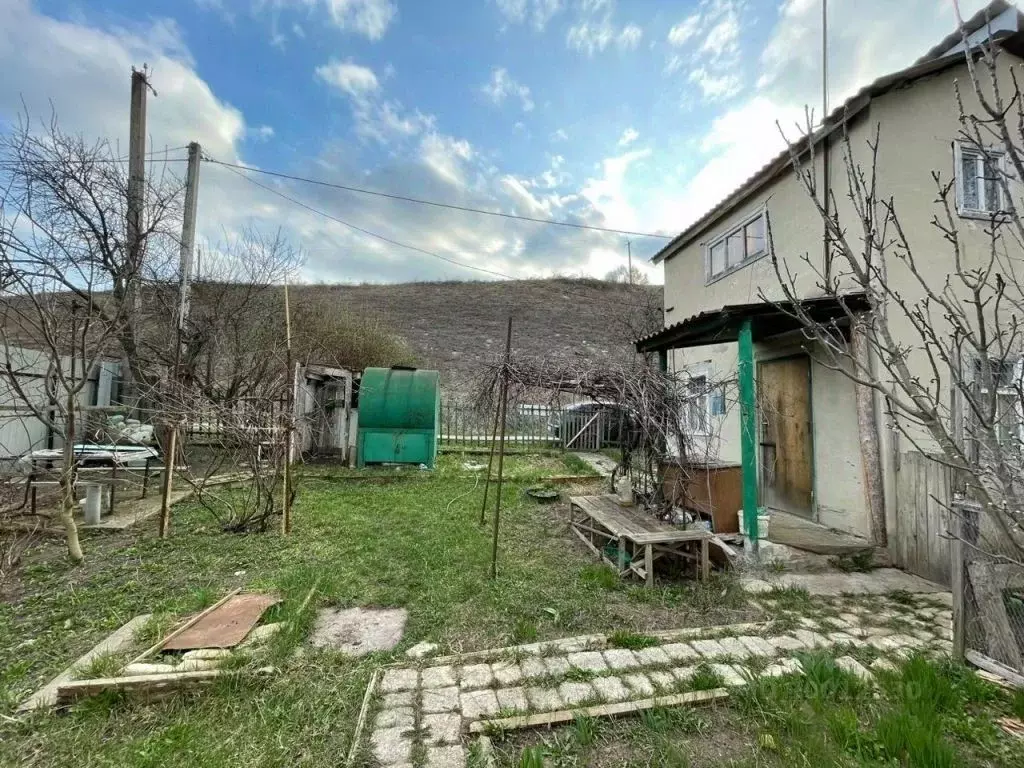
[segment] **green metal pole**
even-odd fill
[[[741,436],[742,482],[742,491],[744,522],[747,535],[751,541],[753,551],[757,552],[758,540],[757,508],[758,502],[757,454],[757,416],[754,375],[754,357],[751,319],[745,319],[739,333],[738,346],[738,366]]]

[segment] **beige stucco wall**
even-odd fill
[[[946,182],[952,178],[954,163],[953,144],[960,129],[953,82],[959,78],[968,109],[976,109],[964,66],[956,67],[875,99],[849,128],[852,149],[860,162],[871,161],[866,143],[881,124],[878,175],[879,197],[892,197],[920,270],[937,287],[950,271],[953,252],[930,220],[942,210],[935,204],[936,190],[931,171],[939,171]],[[697,313],[730,305],[784,297],[770,258],[762,258],[706,286],[704,247],[763,206],[768,211],[775,254],[796,276],[797,292],[804,297],[823,295],[813,269],[803,259],[820,266],[822,257],[822,223],[800,182],[791,171],[757,192],[665,263],[666,326]],[[811,366],[815,453],[815,500],[820,523],[867,535],[868,528],[852,381],[818,364]],[[735,343],[673,351],[669,360],[676,371],[701,361],[720,380],[735,379],[737,354]],[[928,382],[934,377],[924,355],[912,347],[920,345],[919,337],[899,310],[891,307],[889,325],[899,344],[908,346],[907,358],[913,373]],[[723,460],[740,461],[739,420],[733,387],[728,414],[713,427],[718,437],[708,445]],[[859,225],[847,196],[841,145],[831,148],[832,181],[840,215],[854,247],[860,246],[855,234]],[[965,263],[980,263],[986,257],[990,244],[982,221],[958,217]],[[889,283],[905,297],[916,299],[924,295],[920,283],[904,265],[889,258]],[[884,433],[882,445],[888,456],[916,448]],[[784,341],[756,345],[755,354],[760,359],[788,348]],[[920,435],[918,448],[935,449],[927,435]],[[1002,57],[1003,75],[1015,60]],[[894,496],[894,481],[887,477],[887,495]],[[887,499],[887,509],[895,506],[894,499]]]

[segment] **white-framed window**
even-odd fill
[[[768,254],[767,225],[767,210],[762,208],[738,225],[722,233],[707,244],[705,251],[706,281],[709,283],[730,272],[740,268],[746,264]]]
[[[1000,177],[1006,173],[1005,160],[1003,150],[986,148],[984,151],[976,146],[963,142],[956,142],[954,146],[957,204],[958,213],[962,216],[990,218],[994,214],[1005,210],[1007,206]]]
[[[1024,381],[1023,360],[992,360],[994,385],[996,389],[994,429],[997,439],[1003,447],[1019,449],[1024,441],[1024,412],[1022,408],[1022,385]],[[976,379],[979,383],[979,392],[982,396],[982,401],[986,402],[989,391],[980,380],[976,364]]]

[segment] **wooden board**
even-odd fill
[[[151,618],[151,613],[135,617],[98,644],[19,706],[18,711],[21,712],[53,706],[57,701],[57,693],[61,686],[72,681],[76,674],[90,665],[95,659],[115,653],[129,646],[134,641],[135,635]]]
[[[762,499],[765,506],[809,517],[813,512],[813,451],[811,417],[810,362],[807,356],[800,356],[761,362],[758,366],[758,404],[761,427],[760,444],[762,474]]]
[[[278,597],[254,593],[234,595],[222,605],[209,613],[185,631],[173,637],[162,646],[161,650],[185,650],[203,648],[230,648],[240,643],[258,621],[266,609],[280,601]]]
[[[538,714],[477,721],[470,724],[470,733],[485,733],[493,730],[504,731],[559,724],[571,722],[578,717],[612,717],[631,714],[650,709],[675,706],[709,703],[728,698],[728,691],[722,688],[656,697],[633,701],[599,705],[570,710],[562,710]]]
[[[276,669],[272,667],[264,667],[251,672],[240,670],[208,670],[111,678],[102,678],[75,681],[62,684],[57,691],[57,705],[66,705],[83,698],[107,691],[118,691],[127,693],[138,692],[153,693],[151,692],[176,690],[205,684],[222,677],[238,677],[249,674],[261,676],[275,673]]]

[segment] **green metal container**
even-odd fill
[[[402,368],[367,368],[363,373],[359,389],[357,457],[358,465],[390,463],[424,464],[433,469],[436,462],[440,405],[440,377],[438,371]]]

